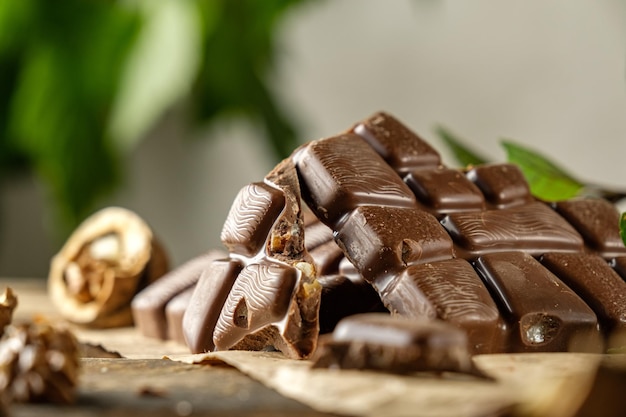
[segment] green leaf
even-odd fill
[[[438,126],[435,131],[452,152],[457,161],[463,166],[479,165],[482,164],[487,163],[487,159],[483,157],[465,145],[462,140],[450,131],[442,126]]]
[[[620,227],[620,235],[625,245],[626,245],[626,212],[625,212],[621,214],[621,215],[619,227]]]
[[[519,166],[528,182],[533,195],[541,199],[548,201],[557,201],[571,198],[578,195],[585,185],[576,179],[556,164],[545,157],[534,151],[508,140],[504,140],[501,142],[507,153],[508,161]]]

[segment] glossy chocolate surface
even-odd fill
[[[477,259],[477,270],[494,296],[511,331],[508,350],[517,352],[534,351],[598,351],[602,348],[596,315],[582,299],[556,276],[544,267],[534,257],[522,252],[504,252],[484,255]]]
[[[179,294],[195,286],[202,272],[206,268],[215,260],[227,255],[224,251],[213,250],[189,260],[166,274],[154,283],[136,295],[131,302],[131,309],[135,325],[144,336],[162,339],[171,339],[171,327],[166,316],[166,306]]]
[[[441,372],[445,371],[473,373],[474,369],[470,356],[466,348],[467,344],[465,334],[459,329],[445,322],[436,320],[412,320],[394,317],[384,314],[371,313],[351,316],[341,320],[330,338],[324,339],[316,355],[314,367],[321,368],[364,369],[381,370],[389,372],[404,373],[430,371]]]

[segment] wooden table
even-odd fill
[[[103,345],[108,351],[119,352],[124,358],[83,357],[77,403],[70,406],[36,405],[12,405],[10,417],[85,416],[188,416],[192,415],[273,416],[298,415],[302,417],[332,415],[317,410],[371,417],[380,415],[409,416],[490,416],[494,406],[515,404],[534,411],[526,416],[573,417],[572,408],[591,398],[599,404],[618,412],[610,416],[626,415],[626,400],[621,400],[626,386],[626,354],[598,355],[572,353],[500,355],[482,355],[475,358],[476,364],[494,378],[493,384],[478,380],[438,378],[434,376],[396,376],[364,371],[344,371],[312,370],[309,362],[288,360],[281,355],[246,352],[219,352],[212,356],[223,357],[219,365],[188,364],[184,359],[190,356],[186,347],[171,341],[165,342],[143,337],[132,327],[108,330],[91,330],[73,326],[74,333],[82,344]],[[15,320],[28,320],[40,316],[56,320],[60,319],[47,297],[45,280],[27,279],[0,279],[0,290],[9,285],[19,297]],[[603,381],[595,377],[597,369],[606,371]],[[584,417],[608,416],[590,413],[575,416]],[[164,361],[164,355],[173,359]]]
[[[236,416],[274,416],[297,415],[303,417],[328,416],[291,399],[287,398],[231,367],[223,366],[193,365],[162,359],[163,355],[188,353],[186,348],[171,342],[162,342],[144,338],[133,328],[98,331],[75,328],[79,341],[103,345],[109,350],[118,352],[125,357],[120,359],[82,358],[82,371],[79,385],[77,404],[70,406],[36,405],[12,405],[10,412],[11,417],[31,416],[36,417],[59,416],[129,416],[148,415],[152,417],[173,416],[229,415]],[[29,320],[40,315],[56,319],[57,315],[46,294],[46,281],[41,279],[0,279],[0,289],[9,285],[18,296],[18,307],[15,313],[14,321]]]

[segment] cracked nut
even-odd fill
[[[11,288],[7,287],[2,294],[0,292],[0,336],[2,336],[5,327],[11,323],[14,310],[17,306],[18,301],[16,296],[13,292]]]
[[[117,207],[111,207],[100,210],[87,219],[74,231],[58,254],[53,257],[48,280],[49,294],[53,303],[64,318],[74,323],[98,328],[126,326],[132,324],[132,317],[130,305],[133,296],[142,289],[162,276],[168,270],[168,262],[164,251],[157,241],[148,225],[136,214],[129,210]]]
[[[4,336],[0,341],[0,390],[3,394],[7,402],[47,402],[65,404],[73,403],[75,396],[75,389],[78,380],[79,366],[78,344],[74,336],[69,330],[62,328],[56,328],[48,324],[36,324],[30,323],[17,326],[8,326]]]

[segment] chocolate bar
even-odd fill
[[[396,119],[386,113],[378,113],[340,134],[303,144],[263,180],[242,188],[225,222],[221,237],[229,252],[228,259],[213,261],[197,284],[183,318],[186,341],[193,352],[221,349],[263,349],[272,346],[292,357],[303,358],[313,354],[319,331],[330,332],[341,319],[367,311],[388,311],[392,317],[428,323],[442,321],[464,332],[469,353],[557,351],[597,351],[605,348],[612,333],[623,329],[626,267],[626,250],[617,230],[619,215],[613,204],[597,199],[580,199],[551,203],[533,197],[520,169],[513,164],[488,164],[462,169],[447,168],[431,146]]]
[[[451,324],[438,320],[400,318],[378,313],[371,313],[350,316],[340,321],[331,337],[323,339],[314,359],[313,368],[358,369],[367,369],[406,374],[414,372],[455,372],[472,374],[483,376],[474,366],[468,351],[465,333]]]

